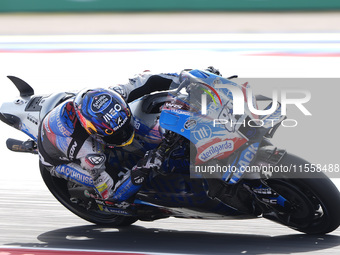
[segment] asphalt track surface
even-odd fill
[[[59,25],[49,29],[44,26],[42,17],[20,15],[16,16],[2,15],[0,19],[11,21],[23,19],[32,25],[27,31],[23,29],[22,23],[12,24],[15,29],[10,30],[7,26],[0,26],[1,36],[0,42],[1,52],[0,63],[1,101],[14,98],[17,93],[5,76],[16,75],[30,82],[38,93],[44,93],[74,89],[96,85],[112,85],[113,79],[122,80],[141,70],[150,68],[157,71],[176,71],[189,65],[203,66],[208,62],[217,65],[224,73],[241,74],[246,77],[338,77],[339,50],[337,16],[332,13],[322,17],[325,22],[327,17],[334,21],[327,24],[320,23],[314,15],[315,26],[301,22],[295,26],[272,25],[267,30],[245,23],[238,31],[220,30],[220,33],[241,32],[250,32],[321,32],[322,34],[310,36],[305,34],[282,34],[280,40],[270,41],[268,34],[258,35],[262,42],[250,43],[254,39],[253,35],[235,35],[238,47],[228,51],[214,40],[198,34],[191,45],[200,45],[195,50],[187,48],[188,43],[183,43],[183,34],[187,30],[166,31],[170,33],[181,33],[178,35],[170,34],[172,44],[159,43],[153,44],[151,39],[141,35],[133,37],[134,44],[127,49],[117,43],[127,41],[115,37],[115,41],[108,44],[103,37],[92,35],[96,31],[94,27],[84,32],[79,25],[79,34],[91,34],[89,38],[49,37],[45,34],[66,34],[76,32],[67,26],[62,30]],[[234,220],[215,221],[209,220],[200,220],[166,219],[153,222],[138,222],[128,228],[102,228],[82,220],[68,211],[54,199],[42,182],[39,175],[37,157],[26,154],[16,154],[7,150],[4,145],[7,137],[26,139],[23,135],[1,124],[0,148],[2,165],[0,183],[0,255],[27,254],[66,254],[70,249],[72,254],[98,251],[147,253],[200,254],[340,254],[340,233],[339,229],[326,236],[308,236],[263,219],[238,221]],[[309,141],[300,134],[291,134],[289,141],[277,140],[290,150],[295,151],[304,157],[316,158],[319,154],[304,150],[303,145]],[[160,33],[162,29],[153,27],[146,32],[131,25],[131,33]],[[7,37],[12,34],[33,34],[33,37]],[[209,20],[206,15],[201,17],[206,25]],[[119,70],[120,74],[112,77],[113,70]],[[52,17],[48,17],[45,24],[50,24]],[[93,42],[84,46],[84,40]],[[288,38],[289,42],[282,42],[283,38]],[[301,143],[294,143],[295,139],[300,139]],[[118,31],[105,30],[110,34]],[[273,18],[268,16],[267,24]],[[41,26],[33,26],[34,21]],[[46,249],[56,251],[46,253]],[[329,160],[325,154],[322,159]],[[302,19],[295,15],[293,19]],[[59,41],[68,43],[62,45]],[[106,48],[101,48],[105,42]],[[233,16],[236,20],[241,17]],[[99,29],[99,33],[106,33]],[[182,13],[178,19],[183,18]]]

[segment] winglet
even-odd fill
[[[24,81],[19,78],[18,78],[14,76],[7,76],[14,84],[17,88],[19,90],[21,98],[22,97],[28,97],[34,95],[34,91],[32,87]]]

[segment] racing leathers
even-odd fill
[[[97,197],[104,200],[109,199],[118,202],[125,201],[136,193],[140,188],[147,174],[144,170],[160,166],[162,162],[147,152],[145,156],[132,170],[133,174],[129,171],[123,176],[118,176],[117,172],[113,177],[106,172],[106,166],[105,145],[93,136],[89,135],[81,125],[76,115],[73,103],[73,97],[61,103],[46,115],[41,124],[38,140],[38,148],[41,162],[52,175],[58,177],[83,185],[93,188],[96,192]],[[178,74],[158,74],[154,75],[149,72],[145,72],[130,79],[127,84],[110,87],[121,95],[128,103],[142,96],[150,93],[156,91],[168,90],[172,81],[178,82]]]

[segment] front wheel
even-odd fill
[[[298,178],[294,178],[294,175],[280,172],[275,174],[266,181],[267,185],[287,200],[291,207],[287,212],[283,207],[281,212],[276,206],[274,212],[268,212],[263,214],[264,217],[288,226],[298,231],[310,234],[324,234],[334,231],[340,224],[340,195],[339,191],[332,181],[323,173],[319,172],[310,172],[306,171],[299,174]],[[280,166],[289,166],[293,165],[300,166],[305,166],[308,162],[296,156],[287,153],[278,164]]]
[[[100,225],[115,227],[129,226],[138,220],[137,218],[128,216],[117,215],[99,210],[98,206],[96,205],[92,208],[87,209],[83,206],[73,202],[70,200],[71,196],[68,190],[68,181],[63,179],[51,176],[48,170],[46,170],[44,166],[40,164],[40,169],[42,177],[45,183],[49,190],[58,201],[69,210],[81,218],[87,221]]]

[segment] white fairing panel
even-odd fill
[[[9,115],[18,117],[21,120],[17,127],[23,132],[33,139],[36,140],[38,136],[38,128],[41,121],[47,113],[55,107],[59,103],[68,96],[72,96],[73,95],[65,92],[49,95],[45,95],[26,97],[21,97],[13,101],[3,103],[0,108],[0,113],[4,115],[4,116]]]

